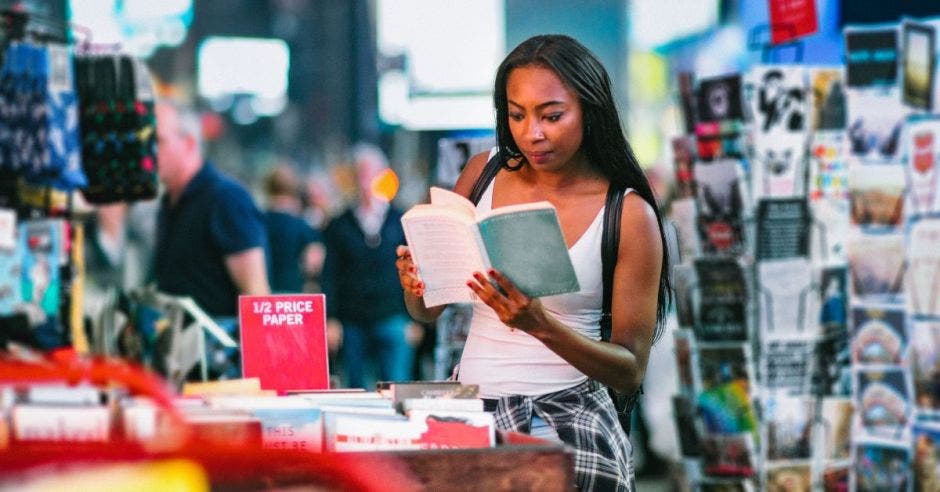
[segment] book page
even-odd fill
[[[434,214],[429,209],[435,206],[424,206],[422,213],[412,213],[413,209],[402,218],[403,227],[419,276],[425,284],[424,300],[427,307],[458,302],[473,302],[473,293],[466,283],[476,271],[485,271],[485,266],[474,235],[472,222],[461,218],[458,214]]]
[[[474,204],[464,197],[451,191],[438,187],[430,187],[430,197],[432,205],[440,205],[445,206],[465,214],[469,217],[473,217],[477,214]]]

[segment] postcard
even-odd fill
[[[767,465],[765,488],[768,492],[810,492],[812,489],[812,476],[810,462],[799,464]]]
[[[854,407],[850,398],[832,397],[822,399],[821,414],[823,440],[825,444],[824,459],[828,461],[846,460],[851,458],[851,450],[852,426]]]
[[[897,155],[901,146],[900,138],[905,120],[912,110],[902,104],[897,88],[885,90],[872,90],[849,89],[847,94],[848,122],[847,132],[849,153],[867,162],[882,163],[892,160]]]
[[[813,426],[815,411],[815,401],[809,396],[787,396],[780,393],[772,393],[763,398],[766,444],[766,459],[774,461],[785,460],[798,460],[812,458]]]
[[[846,127],[846,97],[842,67],[814,67],[809,69],[810,84],[812,99],[812,130],[817,132],[837,130],[840,134]]]
[[[906,282],[908,306],[913,316],[940,316],[940,246],[940,217],[935,217],[910,221],[908,238]]]
[[[701,346],[698,354],[699,376],[700,382],[698,386],[702,389],[698,396],[698,407],[707,433],[730,434],[757,430],[757,422],[751,400],[752,376],[747,346],[742,344],[724,344],[720,346]]]
[[[896,85],[897,79],[898,41],[897,29],[893,27],[880,27],[866,28],[848,27],[844,28],[847,83],[849,87],[879,87]]]
[[[852,328],[851,332],[852,362],[858,365],[899,364],[905,359],[908,339],[906,326],[907,318],[906,311],[902,305],[854,305],[851,310]]]
[[[940,321],[934,321],[914,319],[911,324],[911,341],[910,364],[912,375],[916,407],[921,412],[940,414]]]
[[[933,25],[904,22],[901,32],[902,51],[901,62],[902,96],[905,104],[917,108],[930,111],[933,105],[932,97],[935,83],[936,33]]]
[[[696,184],[696,200],[698,220],[698,227],[702,248],[705,253],[735,253],[743,248],[743,226],[742,222],[743,198],[741,193],[740,162],[736,159],[725,159],[711,161],[696,161],[694,169]]]
[[[907,215],[916,217],[940,211],[940,203],[938,203],[937,161],[940,150],[940,118],[918,116],[908,118],[905,134],[906,142],[906,150],[903,161],[907,183],[908,192],[906,197],[905,210]]]
[[[910,488],[912,462],[908,445],[892,445],[887,443],[867,442],[856,446],[855,473],[855,490],[862,491],[906,491]]]
[[[899,367],[887,367],[875,369],[858,369],[856,373],[855,400],[858,406],[858,413],[861,425],[868,434],[881,436],[892,437],[903,435],[904,429],[909,420],[912,407],[906,371]]]
[[[819,308],[818,295],[813,284],[813,269],[808,259],[799,257],[791,259],[759,262],[757,265],[760,290],[758,298],[760,302],[760,321],[761,337],[768,338],[786,338],[815,336],[818,332],[818,327],[815,321],[819,316]]]
[[[904,167],[894,164],[859,164],[850,164],[849,173],[851,212],[852,224],[866,226],[899,226],[903,219],[904,195],[906,184]]]
[[[748,338],[746,314],[747,290],[743,271],[737,260],[730,258],[700,258],[693,262],[698,283],[699,297],[699,317],[693,328],[697,339],[701,341],[742,341]]]
[[[755,475],[755,469],[753,456],[754,450],[754,444],[752,436],[746,432],[742,434],[718,435],[713,434],[705,436],[702,441],[702,467],[705,475],[715,477],[749,477]]]
[[[906,250],[904,234],[897,232],[882,234],[869,234],[855,230],[850,236],[848,246],[849,268],[854,294],[860,297],[873,297],[890,298],[902,292],[903,287],[905,255]]]

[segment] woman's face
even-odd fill
[[[511,70],[507,81],[508,121],[510,131],[517,146],[533,168],[547,170],[559,169],[568,163],[581,147],[583,132],[581,105],[577,95],[562,83],[561,79],[552,70],[538,66],[525,66]]]

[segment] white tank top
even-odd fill
[[[495,312],[481,300],[473,303],[471,326],[460,362],[459,379],[462,383],[479,385],[480,397],[493,398],[510,395],[536,396],[566,389],[585,381],[587,377],[532,336],[520,330],[512,330],[500,321]],[[600,340],[599,324],[602,304],[602,266],[600,260],[604,210],[603,206],[588,228],[571,248],[569,252],[580,287],[579,292],[540,298],[544,308],[562,324],[591,339]],[[494,178],[482,195],[476,208],[479,213],[491,210]],[[628,189],[625,194],[634,190]]]

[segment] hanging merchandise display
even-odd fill
[[[0,162],[0,168],[19,173],[31,183],[67,190],[73,190],[86,185],[86,178],[81,168],[76,96],[73,82],[71,57],[67,47],[55,44],[37,45],[30,42],[12,42],[5,50],[3,67],[0,71]]]
[[[84,341],[84,320],[81,314],[83,289],[81,260],[84,256],[81,225],[73,220],[73,193],[80,189],[93,204],[154,198],[157,190],[155,120],[153,114],[153,89],[146,67],[133,57],[118,55],[98,56],[82,55],[76,65],[72,47],[66,44],[68,25],[61,20],[32,15],[25,11],[2,10],[0,14],[2,65],[0,72],[0,274],[0,348],[11,342],[46,350],[72,346],[76,341],[83,351],[90,345]],[[86,61],[108,67],[98,70],[89,69]]]
[[[155,198],[158,188],[156,156],[156,127],[152,83],[145,65],[128,55],[111,54],[107,55],[81,55],[76,60],[77,85],[80,98],[80,111],[83,136],[82,159],[89,183],[82,191],[87,201],[99,204]]]

